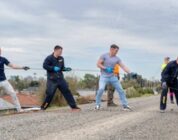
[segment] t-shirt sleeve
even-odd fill
[[[118,64],[120,64],[122,62],[120,58],[118,58],[117,63]]]
[[[49,56],[44,60],[43,65],[43,67],[44,69],[49,71],[53,71],[53,67],[55,66],[51,65],[51,60]]]
[[[105,58],[105,54],[104,54],[100,56],[100,60],[101,58],[104,62]]]
[[[5,58],[4,59],[4,63],[5,65],[9,65],[10,62]]]

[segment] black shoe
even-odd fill
[[[47,110],[43,107],[41,107],[40,110],[44,111]]]
[[[73,108],[72,107],[72,111],[76,112],[75,111],[77,112],[82,110],[77,106]]]

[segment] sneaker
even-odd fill
[[[19,109],[18,108],[17,113],[24,113],[26,111],[23,109]]]
[[[96,105],[95,108],[95,110],[99,110],[100,109],[100,105]]]
[[[160,113],[165,113],[165,110],[162,110],[161,108]]]
[[[72,112],[77,112],[82,110],[80,108],[76,106],[77,107],[72,108]]]
[[[40,108],[41,111],[45,111],[46,109],[43,107]]]
[[[123,106],[123,110],[126,111],[134,111],[129,107],[131,106]]]
[[[108,103],[107,106],[110,107],[117,107],[118,105],[112,102],[113,103]]]

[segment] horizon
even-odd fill
[[[49,0],[44,1],[42,0],[35,1],[35,0],[28,1],[24,0],[7,0],[5,1],[0,1],[0,6],[1,10],[0,17],[1,22],[0,25],[1,33],[0,37],[2,52],[2,56],[6,57],[12,63],[20,65],[26,65],[32,68],[42,68],[42,63],[47,55],[51,54],[55,45],[60,45],[64,48],[63,55],[65,59],[66,66],[72,67],[74,69],[79,69],[100,70],[96,67],[96,63],[99,57],[104,53],[108,52],[111,44],[116,44],[120,46],[119,56],[125,65],[127,65],[131,70],[148,79],[160,79],[161,67],[164,57],[169,56],[173,60],[177,58],[178,47],[178,42],[176,36],[178,32],[177,20],[178,12],[178,2],[174,0],[171,1],[167,0],[163,1],[159,0],[155,1],[137,0],[133,2],[128,0],[124,0],[118,1],[114,0],[110,1],[85,1],[80,0],[67,2],[63,0],[60,1],[56,0],[51,1]],[[31,70],[27,71],[6,71],[6,76],[15,75],[23,76],[28,75],[33,75],[34,71],[38,75],[44,75],[45,71],[41,70]],[[80,76],[82,72],[74,72]]]

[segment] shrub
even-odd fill
[[[127,98],[136,97],[140,97],[141,95],[134,87],[130,87],[126,89],[126,94]]]

